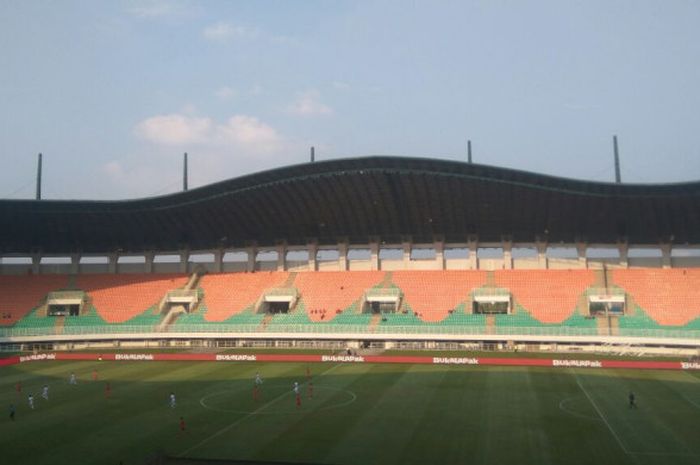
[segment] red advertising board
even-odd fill
[[[101,361],[201,361],[224,362],[292,362],[315,363],[388,363],[481,366],[528,366],[562,368],[599,368],[622,369],[700,370],[700,362],[663,361],[555,359],[512,357],[440,357],[418,356],[371,356],[296,354],[219,354],[203,353],[199,354],[179,353],[71,353],[57,352],[0,358],[0,366],[37,361],[68,360]]]

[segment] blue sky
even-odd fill
[[[180,190],[182,152],[190,153],[190,187],[194,187],[252,172],[308,160],[309,145],[316,145],[318,160],[379,154],[466,159],[466,140],[473,140],[475,162],[575,178],[613,180],[612,134],[618,134],[625,182],[671,182],[700,180],[700,1],[485,1],[481,2],[389,1],[370,2],[304,1],[199,2],[158,0],[144,2],[46,1],[1,1],[0,7],[0,198],[33,198],[36,154],[44,152],[44,198],[118,199],[164,194]]]

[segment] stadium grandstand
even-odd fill
[[[243,344],[253,341],[331,341],[345,345],[414,343],[499,344],[623,345],[690,348],[700,346],[700,182],[644,185],[581,181],[455,161],[398,157],[370,157],[309,163],[271,170],[165,196],[121,201],[0,200],[0,342],[7,347],[116,341],[192,341]]]

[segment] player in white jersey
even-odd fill
[[[259,386],[260,385],[264,382],[263,381],[259,373],[256,372],[255,379],[255,384]]]
[[[300,394],[299,382],[294,382],[293,390],[296,395]]]
[[[49,389],[48,385],[44,385],[42,389],[42,396],[45,400],[49,400]]]
[[[77,383],[77,381],[75,373],[72,372],[70,375],[69,384],[74,385],[78,384]]]
[[[172,392],[171,392],[169,397],[169,401],[170,407],[174,409],[176,406],[176,398],[174,393]]]
[[[34,407],[34,399],[32,394],[29,394],[28,397],[28,404],[31,410],[32,409],[33,411]]]

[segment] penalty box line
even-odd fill
[[[247,414],[216,432],[186,450],[178,456],[182,458],[194,450],[197,449],[211,440],[225,433],[244,421],[245,420],[257,414],[263,410],[279,401],[289,394],[290,391],[283,393],[277,397],[271,400],[254,411]],[[336,364],[313,378],[316,378],[325,375],[342,364]],[[300,384],[305,386],[309,381]]]
[[[626,455],[634,455],[627,448],[610,424],[599,408],[580,381],[579,377],[575,371],[573,371],[576,381],[578,385],[596,411],[620,446],[623,451]]]

